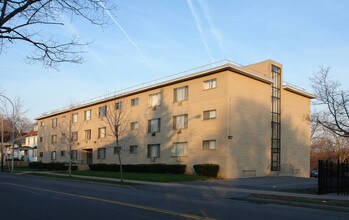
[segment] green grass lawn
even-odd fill
[[[124,172],[124,179],[133,180],[137,180],[153,182],[179,182],[188,181],[205,180],[208,178],[206,177],[194,175],[175,174],[163,173],[138,173]],[[106,171],[94,171],[87,170],[83,171],[73,171],[72,173],[73,175],[94,176],[98,177],[115,178],[120,178],[120,173],[118,172]],[[69,172],[64,172],[67,173]]]

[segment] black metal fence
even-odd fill
[[[318,165],[319,172],[318,181],[318,194],[335,193],[339,195],[349,195],[349,161],[341,163],[339,163],[339,161],[335,163],[331,161],[325,161],[319,160]]]

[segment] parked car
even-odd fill
[[[311,170],[310,173],[310,177],[314,177],[317,178],[319,174],[318,170]]]

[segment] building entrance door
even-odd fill
[[[85,153],[87,153],[87,163],[88,165],[93,164],[93,155],[92,150],[89,150]]]

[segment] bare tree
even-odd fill
[[[324,110],[317,115],[317,120],[319,124],[333,132],[339,136],[345,137],[349,137],[349,91],[341,89],[341,85],[340,82],[332,80],[329,74],[330,68],[326,67],[321,67],[319,71],[315,73],[312,79],[312,85],[318,102],[316,104],[320,105],[325,107]]]
[[[87,44],[82,42],[75,36],[63,43],[46,32],[46,27],[51,26],[64,25],[63,17],[67,16],[72,18],[78,16],[83,18],[93,24],[102,26],[108,23],[109,17],[105,10],[113,10],[114,7],[110,0],[0,0],[0,54],[5,47],[16,42],[21,41],[27,43],[35,49],[32,54],[27,55],[27,58],[33,61],[41,62],[44,66],[56,68],[58,64],[63,62],[76,63],[81,63],[83,60],[80,55],[83,51],[83,46]]]
[[[128,132],[129,120],[129,116],[130,112],[127,111],[127,103],[125,99],[121,99],[113,102],[113,105],[109,107],[103,120],[110,130],[115,142],[114,141],[115,145],[114,148],[116,152],[118,157],[118,161],[120,168],[120,178],[121,182],[124,182],[123,178],[122,159],[122,149],[126,143],[128,139],[127,136]]]
[[[67,147],[68,151],[69,161],[69,168],[68,166],[69,177],[71,177],[72,171],[72,165],[74,158],[73,159],[73,154],[78,138],[78,132],[82,126],[83,124],[84,123],[79,123],[79,125],[74,125],[77,123],[74,123],[73,118],[73,111],[75,106],[74,104],[70,104],[70,110],[69,112],[61,122],[58,127],[59,127],[59,131],[61,138],[60,140],[63,145]]]

